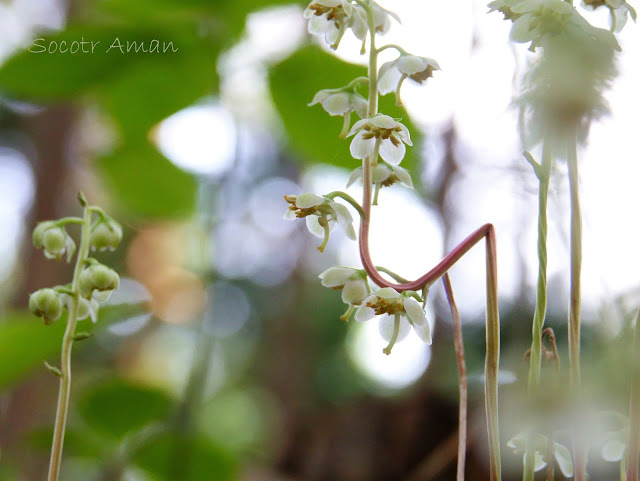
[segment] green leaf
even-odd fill
[[[52,357],[60,351],[61,341],[64,332],[66,321],[66,315],[62,316],[57,322],[50,326],[44,326],[41,320],[29,313],[22,313],[16,312],[4,316],[0,321],[0,391],[6,388],[23,377],[34,368],[38,368],[44,371],[43,361]]]
[[[349,148],[351,138],[341,140],[338,136],[342,127],[343,118],[339,116],[331,117],[320,105],[306,106],[319,90],[337,88],[347,85],[350,81],[359,76],[366,76],[366,68],[344,62],[315,46],[309,46],[301,49],[293,55],[272,69],[270,79],[272,97],[279,112],[289,137],[292,150],[297,153],[302,161],[308,163],[321,162],[351,169],[356,168],[361,162],[350,157]],[[406,155],[402,163],[403,167],[411,169],[416,165],[420,143],[417,129],[413,125],[404,109],[395,105],[393,95],[380,97],[379,111],[402,121],[410,131],[414,147],[408,147]],[[357,120],[357,115],[353,114],[352,123]],[[362,88],[361,93],[366,96],[366,88]]]
[[[143,448],[136,458],[137,465],[145,470],[158,481],[176,481],[175,472],[180,471],[180,481],[232,481],[236,479],[236,461],[225,451],[205,438],[201,437],[180,440],[170,433]],[[179,449],[178,453],[185,453],[184,455],[176,456],[176,449]],[[176,466],[176,457],[178,462],[184,466]],[[180,441],[188,443],[185,445],[179,445]]]
[[[152,422],[166,419],[171,411],[173,404],[170,398],[162,391],[136,385],[121,379],[115,379],[105,382],[101,382],[83,396],[78,403],[79,412],[91,427],[105,434],[119,438]]]
[[[142,218],[178,218],[188,215],[194,208],[196,185],[195,179],[174,165],[149,144],[129,144],[107,157],[97,160],[97,166],[112,193],[114,199],[121,204],[126,212]]]

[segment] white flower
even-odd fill
[[[372,168],[372,182],[375,184],[379,183],[383,186],[387,187],[399,182],[411,189],[413,189],[413,183],[409,172],[405,169],[399,166],[388,165],[380,163]],[[347,188],[351,186],[355,181],[363,179],[363,170],[361,166],[352,171],[347,184]]]
[[[383,96],[394,91],[398,94],[402,84],[407,77],[416,82],[422,83],[432,76],[435,70],[440,70],[440,66],[434,59],[409,55],[402,55],[394,61],[387,62],[381,66],[379,71],[378,86],[379,91]]]
[[[620,32],[625,25],[629,16],[633,19],[634,23],[637,19],[637,14],[634,8],[625,1],[623,0],[582,0],[582,6],[594,10],[600,7],[606,7],[610,10],[612,26],[615,32]]]
[[[298,218],[306,217],[306,224],[309,231],[314,235],[324,240],[318,249],[321,253],[324,249],[328,241],[330,232],[330,228],[333,223],[337,222],[351,240],[356,240],[356,236],[353,224],[353,219],[348,209],[343,205],[336,202],[329,198],[324,197],[311,193],[307,193],[299,196],[285,196],[285,199],[290,205],[284,216],[285,220],[294,220]]]
[[[353,6],[349,1],[343,0],[313,0],[307,7],[304,12],[304,17],[309,19],[308,26],[308,32],[314,35],[325,37],[325,41],[334,49],[336,49],[348,25],[351,21],[350,17],[353,15]]]
[[[540,45],[544,36],[548,34],[554,35],[563,31],[572,22],[579,16],[573,6],[563,0],[525,0],[510,8],[512,12],[518,15],[514,22],[510,32],[510,37],[512,41],[519,43],[531,42],[531,50]]]
[[[364,300],[355,315],[355,320],[359,322],[365,322],[380,314],[379,329],[381,336],[390,344],[382,351],[389,355],[394,344],[405,339],[409,333],[412,325],[420,338],[427,344],[432,344],[430,327],[422,306],[415,297],[419,297],[415,291],[406,291],[401,294],[392,288],[383,288],[377,290]]]
[[[513,12],[512,8],[523,0],[494,0],[487,5],[490,9],[488,13],[495,11],[499,11],[503,13],[505,20],[514,20],[520,15]]]
[[[338,89],[334,90],[325,89],[318,92],[307,106],[312,106],[320,103],[325,110],[332,116],[344,116],[344,124],[340,137],[344,138],[349,130],[351,118],[351,114],[354,110],[361,119],[367,117],[368,111],[368,101],[354,91],[350,92]]]
[[[342,290],[342,298],[343,302],[349,305],[348,310],[341,316],[341,320],[348,321],[356,306],[361,304],[365,300],[369,294],[370,290],[367,280],[366,271],[348,267],[332,267],[320,274],[321,284],[325,287]]]
[[[77,320],[79,321],[90,318],[93,323],[97,323],[97,317],[99,309],[99,301],[92,296],[91,300],[80,296],[78,297]],[[66,308],[70,311],[71,305],[71,297],[66,294],[61,294],[61,299]]]
[[[364,119],[356,122],[347,136],[356,135],[350,145],[350,152],[355,159],[363,159],[372,155],[375,149],[376,143],[379,143],[379,155],[386,161],[394,165],[398,165],[404,157],[406,150],[405,144],[412,145],[408,129],[401,123],[384,114],[379,114],[369,119]]]
[[[573,477],[573,464],[570,451],[563,445],[553,441],[553,451],[554,457],[564,476],[568,478]],[[536,472],[544,468],[548,463],[547,454],[549,441],[548,437],[538,433],[534,433],[535,463],[534,468]],[[526,451],[527,437],[527,433],[523,432],[519,433],[507,442],[507,446],[513,449],[516,454],[523,453],[523,464]]]

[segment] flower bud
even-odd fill
[[[44,288],[35,292],[30,295],[29,304],[30,311],[37,316],[41,317],[45,320],[45,324],[50,324],[56,321],[61,316],[63,305],[59,295],[56,291],[50,288]]]
[[[76,244],[63,227],[56,225],[56,221],[46,221],[38,224],[33,232],[33,243],[36,248],[43,249],[46,257],[50,259],[60,259],[66,253],[67,262],[69,262],[76,248]]]
[[[112,251],[117,248],[122,238],[123,233],[120,224],[111,219],[106,219],[100,222],[92,229],[90,239],[91,250],[103,251],[108,250]]]
[[[79,288],[81,296],[88,299],[91,298],[93,291],[112,291],[118,288],[119,282],[119,276],[114,270],[104,265],[97,263],[95,263],[84,269],[81,273],[79,279]]]

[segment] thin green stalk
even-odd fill
[[[629,435],[626,459],[627,463],[626,468],[626,476],[628,481],[638,481],[638,467],[640,455],[640,311],[639,309],[636,319],[633,348],[632,365],[632,376],[629,413]]]
[[[582,220],[579,193],[579,180],[577,160],[577,139],[574,131],[568,140],[568,148],[567,152],[569,185],[570,189],[571,223],[570,235],[571,239],[570,258],[570,297],[568,322],[571,389],[576,397],[577,403],[581,404],[580,340],[581,319],[580,317],[581,299],[582,236]],[[574,437],[574,459],[575,481],[586,481],[586,451],[582,437],[578,432]]]
[[[547,212],[548,195],[552,163],[551,140],[546,140],[543,147],[543,156],[541,165],[532,164],[539,181],[538,216],[538,242],[537,246],[538,256],[538,272],[536,302],[532,326],[532,341],[530,351],[530,364],[528,384],[528,396],[531,403],[539,386],[542,352],[542,331],[545,320],[547,304],[547,235],[548,231]],[[535,451],[533,431],[528,435],[523,470],[523,481],[533,481],[535,472]]]
[[[67,324],[62,343],[61,362],[60,370],[61,374],[59,392],[52,445],[48,476],[47,481],[57,481],[59,476],[69,404],[71,381],[71,359],[72,349],[77,322],[79,290],[79,278],[89,253],[91,219],[92,209],[84,204],[84,214],[81,232],[81,241],[76,261],[72,283],[72,293]]]
[[[378,89],[377,85],[378,81],[378,70],[377,66],[378,52],[376,49],[375,38],[376,34],[375,21],[374,6],[372,2],[367,2],[367,18],[370,36],[369,57],[368,78],[369,76],[369,98],[368,117],[372,117],[377,114],[378,104]]]

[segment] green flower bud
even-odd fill
[[[97,263],[95,263],[84,269],[79,276],[79,288],[81,296],[88,299],[91,298],[93,291],[112,291],[118,288],[119,282],[119,276],[114,270],[104,265]]]
[[[46,231],[54,225],[54,221],[44,221],[38,223],[33,232],[32,237],[33,244],[36,248],[40,249],[44,249],[44,235]]]
[[[101,251],[109,250],[112,251],[117,248],[122,238],[123,233],[120,224],[111,219],[107,219],[100,222],[92,229],[90,240],[91,249]]]
[[[50,324],[56,321],[61,316],[63,305],[59,295],[56,291],[50,288],[44,288],[35,292],[30,295],[29,304],[30,311],[37,316],[41,317],[45,320],[45,324]]]
[[[67,263],[71,260],[76,248],[76,244],[63,227],[58,226],[55,221],[46,221],[38,224],[33,232],[33,243],[36,248],[44,249],[44,253],[47,258],[59,260],[66,252]]]

